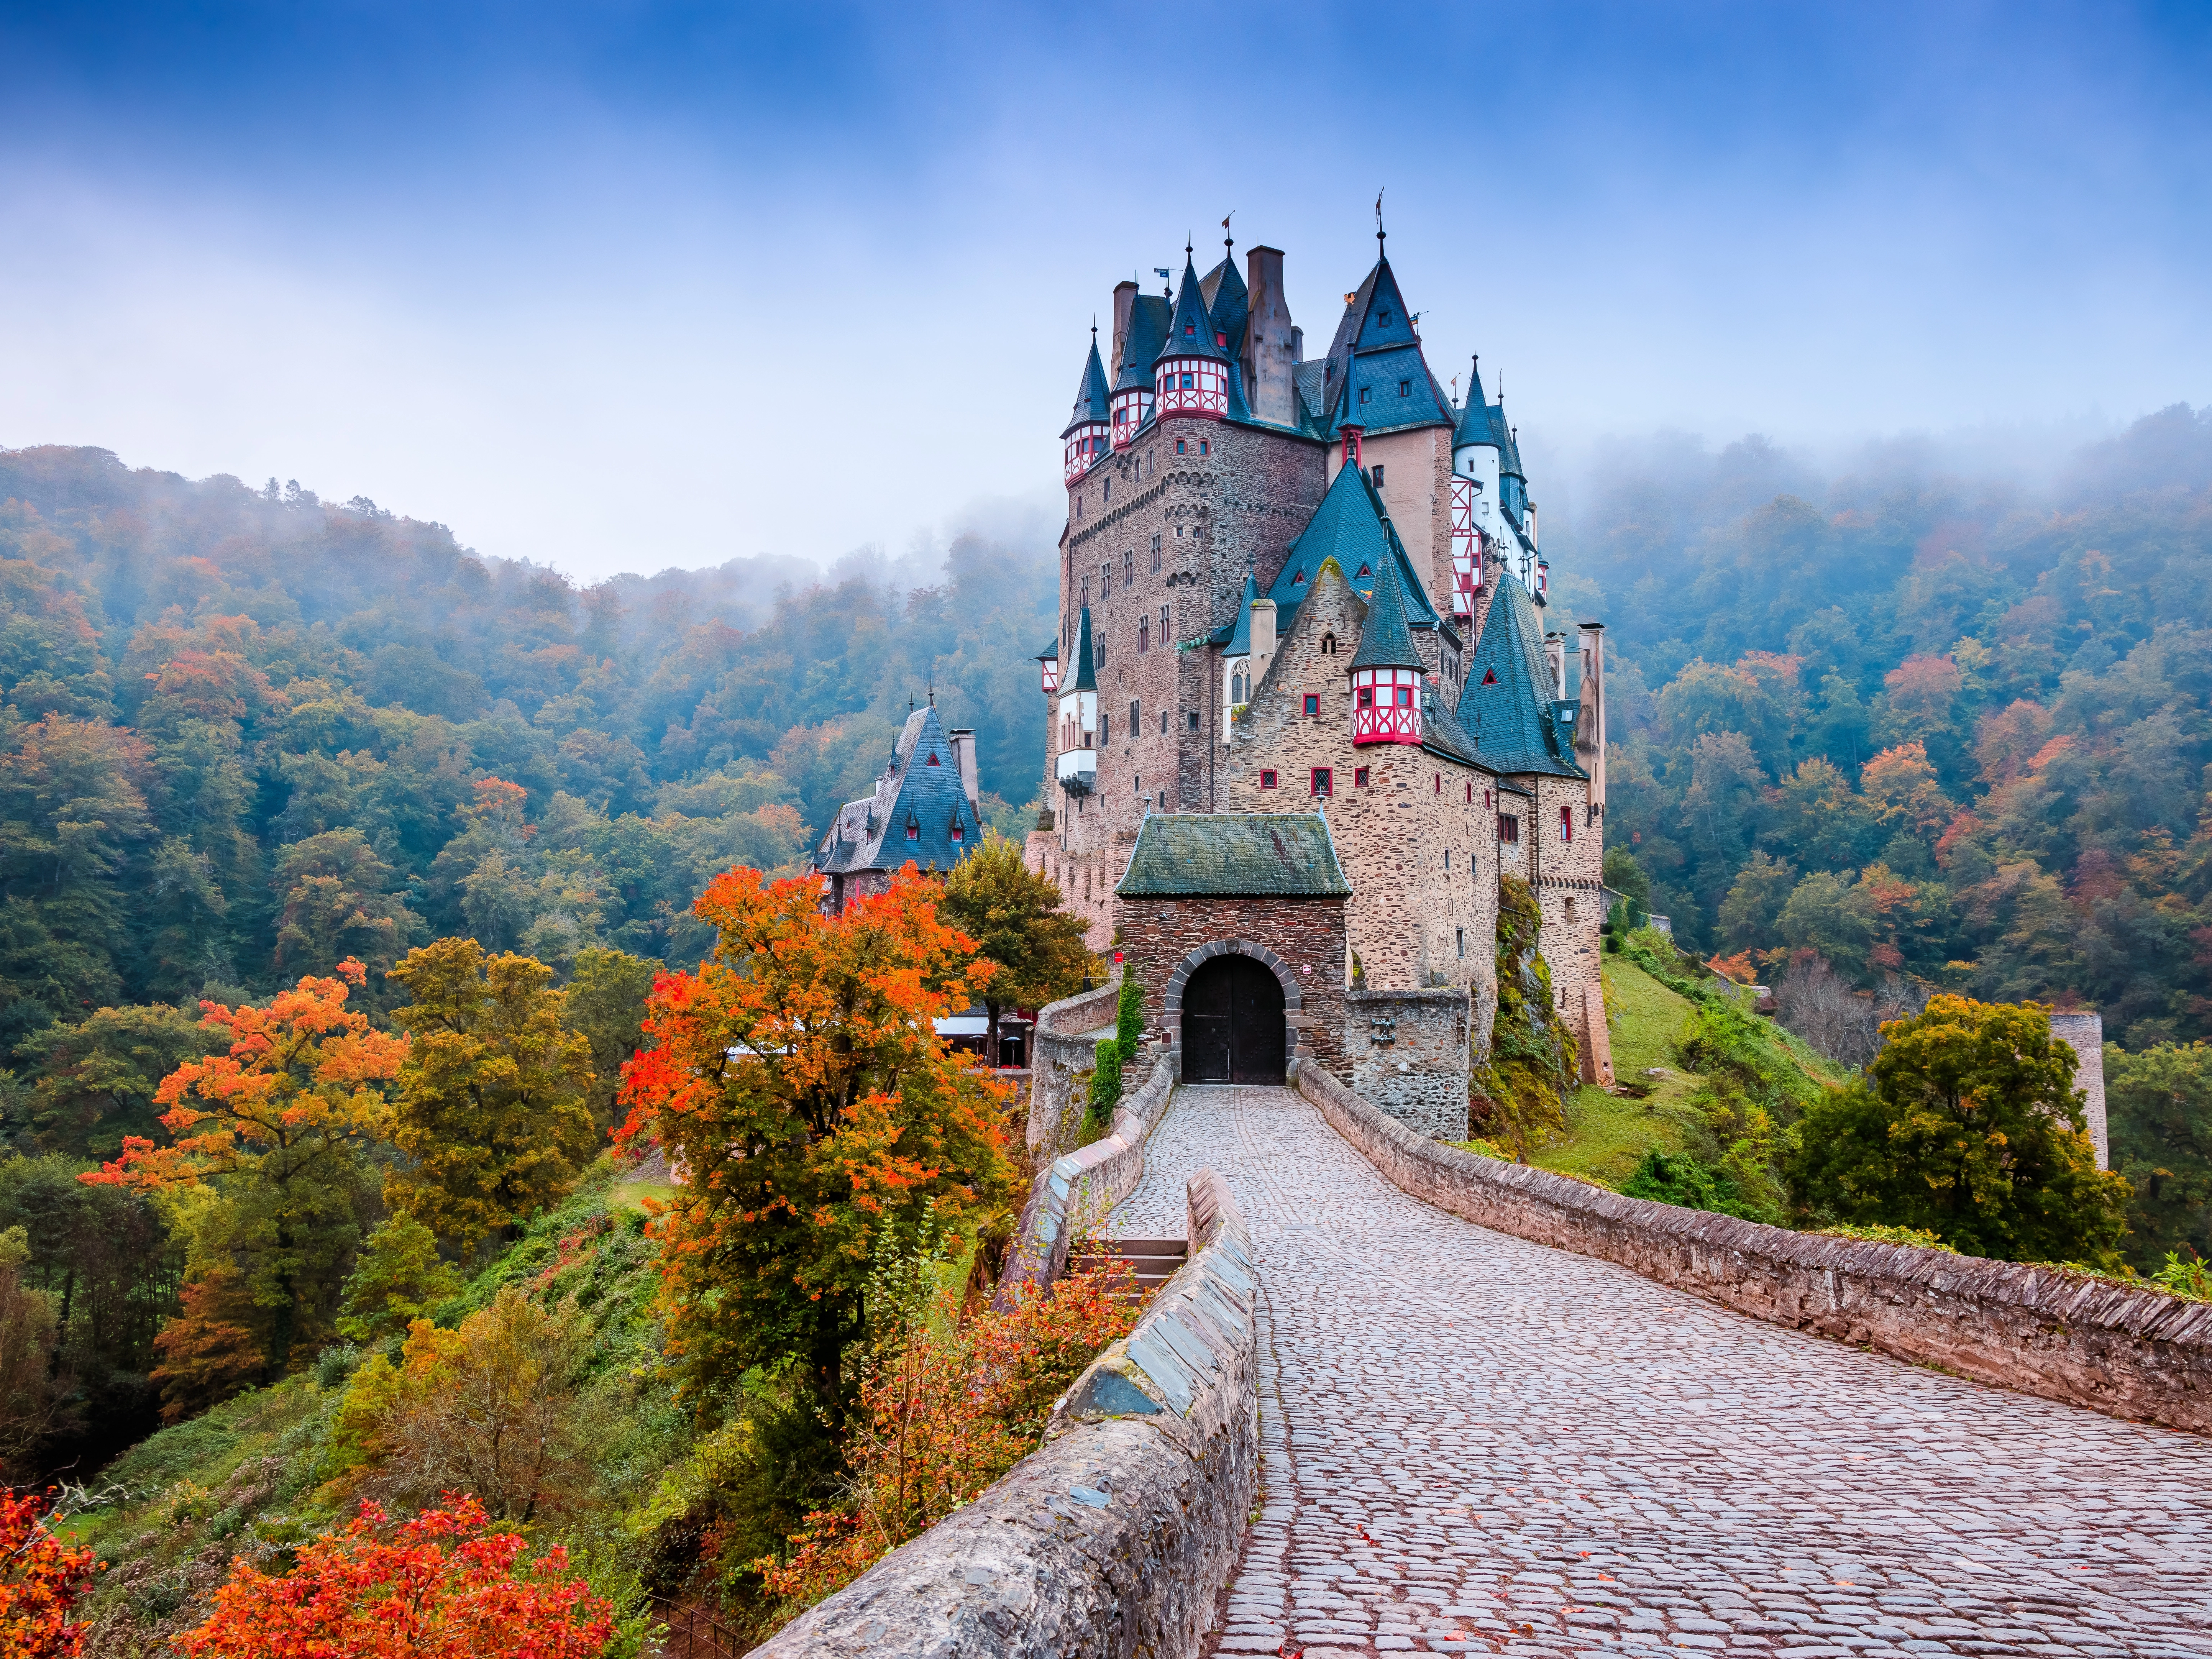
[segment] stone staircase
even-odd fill
[[[1188,1248],[1183,1239],[1146,1239],[1115,1237],[1097,1241],[1102,1249],[1080,1251],[1070,1260],[1069,1272],[1083,1271],[1100,1264],[1102,1261],[1126,1261],[1134,1274],[1140,1294],[1150,1295],[1185,1264]]]

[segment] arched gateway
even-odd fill
[[[1245,955],[1222,955],[1204,962],[1183,985],[1182,1001],[1182,1076],[1194,1083],[1279,1084],[1285,1080],[1286,1055],[1285,996],[1275,975],[1264,963]]]

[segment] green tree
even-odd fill
[[[352,957],[373,969],[387,969],[422,928],[422,921],[388,890],[394,873],[357,829],[345,828],[320,833],[283,848],[276,856],[276,885],[283,896],[275,954],[280,971],[313,973],[331,971],[338,962]]]
[[[623,1065],[644,1045],[643,1021],[656,976],[665,970],[663,963],[610,949],[586,948],[577,953],[574,972],[567,988],[564,1023],[589,1042],[593,1079],[588,1094],[594,1121],[602,1130],[612,1127]]]
[[[1000,1019],[1007,1007],[1037,1007],[1076,991],[1093,962],[1083,942],[1084,923],[1060,909],[1062,896],[1058,886],[1025,867],[1019,847],[1004,836],[991,835],[952,871],[945,884],[945,912],[947,919],[976,943],[981,956],[1000,968],[981,992],[988,1022],[987,1064],[1000,1065]]]
[[[1718,921],[1724,945],[1739,951],[1771,948],[1776,941],[1778,917],[1796,882],[1794,867],[1756,850],[1739,874],[1720,908]]]
[[[1926,1228],[1965,1253],[2008,1260],[2100,1261],[2115,1258],[2130,1193],[2126,1176],[2098,1170],[2075,1076],[2074,1050],[2051,1035],[2048,1011],[2035,1005],[1987,1004],[1946,994],[1934,998],[1920,1015],[1883,1026],[1885,1042],[1864,1079],[1810,1107],[1786,1172],[1795,1199],[1808,1209],[1841,1221]]]
[[[1783,940],[1791,948],[1813,950],[1848,978],[1863,978],[1879,928],[1871,896],[1859,885],[1822,870],[1807,876],[1792,890],[1777,921]]]
[[[2112,1163],[2132,1184],[2126,1254],[2131,1264],[2144,1271],[2155,1271],[2169,1251],[2190,1250],[2212,1259],[2212,1045],[2160,1044],[2133,1055],[2110,1043],[2104,1048]]]
[[[393,1017],[410,1035],[409,1052],[400,1071],[390,1139],[408,1160],[386,1176],[386,1199],[465,1251],[567,1195],[595,1139],[586,1095],[592,1079],[589,1041],[563,1024],[564,997],[544,963],[510,953],[489,958],[474,939],[447,939],[413,951],[388,975],[412,997]]]
[[[343,1291],[337,1330],[349,1340],[368,1346],[404,1334],[415,1320],[428,1317],[435,1304],[459,1293],[463,1285],[459,1274],[439,1257],[435,1237],[419,1220],[404,1212],[392,1216],[371,1231]]]
[[[161,1081],[180,1065],[228,1046],[220,1033],[212,1031],[196,1016],[165,1004],[106,1007],[74,1024],[57,1023],[22,1040],[16,1052],[33,1092],[28,1139],[36,1150],[79,1157],[112,1158],[120,1152],[126,1136],[152,1137],[160,1132],[155,1099]]]

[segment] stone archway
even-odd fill
[[[1281,1082],[1286,1059],[1296,1047],[1289,1018],[1300,1008],[1302,998],[1295,974],[1288,963],[1266,947],[1240,939],[1214,941],[1191,951],[1172,972],[1163,994],[1164,1022],[1179,1046],[1179,1072],[1186,1081]]]

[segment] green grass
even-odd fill
[[[1682,1070],[1674,1048],[1692,1004],[1620,956],[1607,956],[1602,968],[1612,1014],[1610,1037],[1615,1078],[1622,1084],[1652,1089],[1643,1100],[1614,1097],[1593,1085],[1582,1085],[1566,1102],[1570,1134],[1565,1141],[1531,1155],[1531,1164],[1617,1188],[1650,1148],[1673,1152],[1684,1150],[1698,1115],[1691,1103],[1699,1079]],[[1657,1080],[1643,1075],[1651,1067],[1662,1067],[1673,1075]]]

